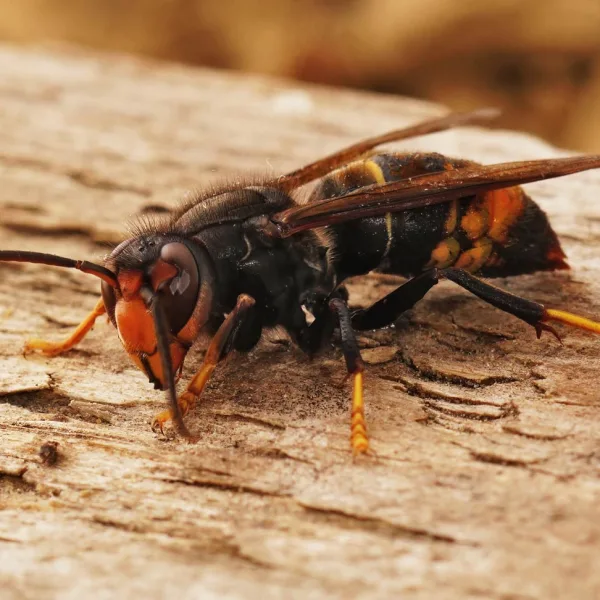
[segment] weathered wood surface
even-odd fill
[[[56,359],[20,355],[24,340],[34,335],[60,339],[95,305],[98,282],[81,274],[36,266],[1,265],[0,274],[0,586],[3,598],[139,597],[592,598],[600,595],[600,396],[598,392],[599,339],[571,332],[561,347],[549,336],[537,342],[532,330],[444,282],[394,329],[362,337],[367,361],[368,417],[376,456],[354,461],[348,450],[348,394],[339,352],[311,364],[295,349],[267,340],[247,358],[237,357],[221,368],[189,424],[202,438],[196,445],[152,434],[148,423],[165,401],[129,363],[112,328],[102,321],[78,350]],[[1,48],[0,53],[0,245],[98,260],[106,251],[99,243],[119,240],[127,219],[149,206],[171,206],[188,190],[239,172],[280,173],[361,137],[430,116],[439,109],[413,101],[310,88],[119,58]],[[600,172],[529,186],[560,233],[573,267],[571,272],[520,277],[500,282],[507,288],[546,303],[600,316]],[[487,162],[558,155],[556,151],[530,136],[471,128],[420,139],[402,146],[434,150]],[[390,279],[372,277],[352,286],[354,302],[361,305],[392,288]],[[47,441],[59,442],[58,465],[44,466],[37,453]],[[198,352],[187,365],[187,376],[198,361]]]

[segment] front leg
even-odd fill
[[[25,343],[24,350],[24,354],[37,351],[47,356],[53,357],[65,353],[70,350],[80,342],[93,327],[97,318],[107,312],[102,298],[100,298],[95,307],[73,332],[69,337],[60,342],[54,342],[38,339],[33,339],[29,340]]]
[[[220,326],[207,349],[201,368],[188,385],[185,391],[178,398],[178,403],[183,417],[192,409],[217,365],[221,361],[235,349],[248,350],[257,343],[260,337],[261,325],[254,309],[255,299],[243,293],[238,298],[236,305]],[[172,410],[166,410],[157,415],[152,421],[152,431],[162,431],[164,423],[172,419]]]

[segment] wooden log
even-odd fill
[[[151,433],[149,422],[165,401],[127,360],[112,326],[102,321],[78,349],[56,359],[20,355],[24,340],[33,336],[61,339],[96,304],[98,282],[83,275],[40,266],[0,264],[0,582],[3,598],[114,596],[128,597],[495,598],[592,598],[600,592],[597,564],[600,539],[598,338],[571,331],[562,346],[549,336],[537,341],[531,329],[444,282],[394,329],[365,335],[367,411],[375,456],[353,460],[348,448],[348,392],[339,351],[310,363],[294,348],[267,340],[248,356],[235,358],[220,368],[188,425],[202,437],[196,445]],[[172,206],[188,191],[224,178],[285,172],[349,142],[442,112],[440,108],[412,100],[334,90],[124,58],[62,51],[23,50],[0,46],[0,246],[98,260],[125,232],[126,221],[151,208]],[[572,271],[519,277],[500,281],[505,288],[548,304],[591,316],[600,315],[600,173],[586,173],[527,187],[549,214],[571,259]],[[432,150],[486,162],[557,156],[561,153],[534,138],[513,132],[467,128],[402,143],[399,147]],[[352,284],[353,303],[365,304],[393,287],[391,278],[372,276]],[[187,362],[186,377],[198,363],[199,351]]]

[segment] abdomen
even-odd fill
[[[544,212],[519,187],[511,187],[428,207],[387,214],[381,217],[363,219],[331,227],[336,241],[336,267],[340,278],[366,273],[373,270],[410,276],[432,267],[458,267],[487,276],[500,276],[566,268],[565,256]],[[454,169],[471,164],[467,161],[451,159],[438,154],[382,154],[354,162],[322,179],[312,194],[311,200],[336,197],[368,185],[393,181],[431,172]]]

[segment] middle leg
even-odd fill
[[[328,306],[330,310],[335,316],[339,324],[341,344],[348,372],[353,377],[353,386],[351,420],[351,445],[354,454],[367,453],[369,446],[364,409],[363,388],[363,380],[364,364],[352,325],[350,312],[346,301],[340,298],[334,298],[329,301]]]

